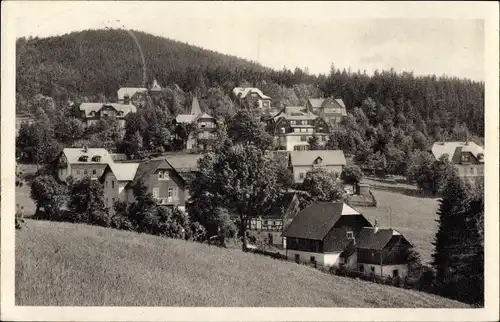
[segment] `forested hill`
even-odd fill
[[[377,72],[371,76],[361,72],[352,72],[333,68],[318,76],[312,75],[298,68],[294,70],[273,70],[239,58],[218,53],[168,39],[134,31],[135,36],[145,56],[148,84],[155,78],[163,86],[171,86],[175,84],[184,92],[196,92],[201,99],[209,99],[210,88],[217,88],[228,95],[235,86],[250,85],[257,86],[273,99],[273,105],[284,103],[291,105],[304,104],[308,97],[331,96],[342,98],[350,111],[363,105],[364,99],[371,97],[376,104],[373,108],[363,109],[369,120],[375,126],[384,120],[394,123],[413,123],[425,136],[434,137],[438,129],[448,132],[465,124],[470,132],[480,137],[484,137],[484,83],[464,79],[430,76],[416,76],[411,73],[396,73],[392,70]],[[126,30],[90,30],[49,38],[17,39],[17,110],[28,109],[29,101],[37,94],[52,97],[57,105],[72,100],[115,100],[117,89],[125,86],[142,87],[143,72],[141,55],[133,37]]]
[[[256,71],[264,71],[263,66],[232,56],[224,55],[180,42],[135,31],[131,34],[124,30],[87,30],[54,37],[29,39],[22,38],[17,40],[17,92],[27,95],[39,93],[48,96],[60,95],[67,91],[69,95],[75,94],[89,96],[100,94],[107,96],[115,95],[118,87],[140,87],[143,82],[143,72],[141,55],[133,36],[135,36],[144,54],[147,68],[148,83],[156,78],[161,85],[177,83],[183,89],[191,90],[204,84],[200,83],[207,68],[222,72],[227,70],[233,72],[237,69],[250,69]]]

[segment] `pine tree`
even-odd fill
[[[474,194],[468,185],[458,177],[456,173],[452,173],[444,189],[438,212],[438,230],[433,244],[435,247],[432,264],[436,271],[436,286],[439,293],[445,296],[468,302],[482,304],[484,289],[483,283],[484,275],[482,267],[483,258],[482,229],[482,218],[484,214],[484,204],[482,200],[482,194]]]

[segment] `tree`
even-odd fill
[[[484,215],[484,201],[482,193],[474,193],[468,185],[457,176],[454,172],[448,180],[443,192],[438,212],[438,230],[436,234],[434,243],[435,249],[432,255],[432,264],[436,271],[436,284],[440,293],[445,296],[476,304],[483,304],[484,290],[484,273],[483,269],[484,251],[481,222]]]
[[[67,188],[63,185],[57,182],[53,176],[47,175],[42,175],[35,178],[32,183],[30,192],[32,200],[36,203],[36,216],[48,219],[54,219],[59,218],[61,208],[65,203],[67,196]],[[44,212],[43,216],[39,211],[43,208]]]
[[[266,131],[264,123],[260,121],[260,116],[255,112],[247,110],[239,110],[228,127],[228,134],[234,144],[250,144],[264,150],[270,148],[273,142],[273,137]]]
[[[363,174],[359,166],[355,165],[348,165],[343,168],[343,170],[341,174],[341,178],[345,184],[352,184],[354,189],[356,184],[359,184],[363,176]]]
[[[71,145],[77,140],[83,137],[85,129],[83,123],[79,120],[75,118],[63,118],[58,124],[58,125],[55,129],[55,136],[63,142],[65,142]]]
[[[105,209],[104,194],[102,184],[95,180],[91,180],[90,177],[86,177],[77,181],[71,186],[69,208],[78,215],[77,221],[92,224],[103,226],[108,226],[109,223],[105,214],[106,213]]]
[[[269,210],[274,201],[278,198],[280,193],[277,181],[275,165],[263,151],[252,145],[238,145],[222,149],[206,155],[199,162],[199,171],[190,186],[192,208],[200,209],[200,205],[211,204],[214,214],[217,207],[225,208],[239,217],[240,223],[240,232],[243,242],[242,246],[243,250],[247,250],[246,225],[249,219],[262,214]]]
[[[313,134],[308,140],[309,146],[309,150],[320,150],[319,139],[317,135],[315,134]]]
[[[323,168],[315,168],[308,171],[306,175],[302,184],[302,189],[308,193],[310,197],[312,202],[319,202],[328,201],[328,202],[341,200],[343,197],[343,190],[340,184],[337,183],[337,178],[338,174],[328,171]]]

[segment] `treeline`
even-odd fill
[[[332,68],[328,74],[312,75],[298,67],[293,71],[287,69],[273,70],[249,61],[203,49],[183,43],[139,32],[134,32],[145,58],[148,85],[155,77],[162,86],[168,85],[195,94],[201,98],[206,97],[210,88],[218,88],[228,96],[235,86],[256,86],[272,97],[274,107],[284,103],[291,105],[303,105],[308,97],[334,96],[342,98],[349,109],[360,106],[368,96],[388,110],[397,110],[398,106],[411,105],[411,110],[402,112],[404,116],[417,122],[423,122],[427,128],[438,127],[450,133],[456,124],[465,124],[471,133],[480,137],[484,137],[484,83],[454,78],[430,76],[415,76],[411,73],[398,73],[391,71],[375,72],[372,76],[360,71],[354,72]],[[59,104],[66,104],[68,100],[98,101],[115,100],[117,88],[143,86],[143,72],[141,55],[133,37],[124,30],[88,30],[50,38],[18,39],[16,44],[17,64],[17,111],[28,110],[29,101],[38,93],[52,98]]]

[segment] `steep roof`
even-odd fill
[[[97,112],[103,108],[104,107],[113,107],[116,111],[120,111],[124,113],[124,115],[126,115],[131,112],[134,113],[138,110],[137,109],[134,105],[130,104],[110,103],[82,103],[79,108],[80,110],[85,112],[85,116],[87,117],[89,116],[91,112]]]
[[[192,115],[196,115],[196,116],[202,113],[197,97],[194,97],[192,102],[191,107],[190,114]]]
[[[324,165],[345,165],[346,161],[342,150],[311,150],[307,151],[290,151],[291,161],[292,166],[299,166],[312,165],[317,158],[320,157]]]
[[[122,101],[123,100],[124,100],[125,95],[128,95],[129,97],[130,98],[138,92],[146,92],[147,90],[148,89],[144,88],[126,87],[121,87],[117,92],[118,100]]]
[[[198,171],[198,160],[202,158],[204,154],[181,154],[177,155],[170,155],[164,158],[176,171],[181,172],[193,172]]]
[[[314,120],[319,117],[313,113],[309,111],[304,107],[300,106],[286,106],[274,116],[275,121],[276,120],[282,117],[288,120]]]
[[[237,87],[233,89],[233,93],[236,97],[237,96],[241,95],[241,98],[246,98],[246,96],[250,93],[256,93],[263,99],[270,99],[270,97],[263,94],[261,90],[257,88],[251,87],[245,87],[247,88],[241,87]]]
[[[175,120],[176,120],[177,123],[191,123],[197,119],[197,117],[196,115],[188,114],[181,114],[177,115]]]
[[[357,235],[355,238],[355,247],[359,249],[382,250],[391,240],[395,236],[400,236],[401,242],[406,243],[411,246],[411,243],[403,236],[397,231],[393,229],[380,229],[380,227],[376,233],[375,231],[376,227],[364,227]]]
[[[81,148],[64,148],[62,153],[66,158],[68,163],[73,164],[108,164],[113,163],[112,157],[106,149],[100,148],[88,148],[86,152]],[[93,156],[100,156],[100,162],[92,161]],[[88,157],[87,161],[81,161],[78,159],[82,156],[86,156]]]
[[[484,149],[475,143],[469,141],[467,145],[466,142],[435,142],[432,147],[431,151],[435,158],[438,159],[443,155],[446,154],[448,155],[448,161],[453,162],[458,162],[454,156],[458,152],[470,152],[477,160],[480,153],[484,154]]]
[[[153,83],[150,89],[150,91],[161,91],[162,89],[162,88],[158,83],[156,79],[154,79]]]
[[[129,184],[133,185],[137,184],[140,180],[147,176],[154,174],[154,173],[158,168],[162,167],[168,168],[168,164],[162,159],[153,159],[155,160],[151,160],[145,161],[140,163],[138,167],[134,177],[131,183]]]
[[[361,215],[360,213],[342,202],[323,202],[313,204],[304,209],[296,215],[291,223],[287,227],[283,233],[283,236],[308,239],[323,240],[329,231],[342,216]]]
[[[140,163],[111,163],[107,166],[109,166],[114,175],[117,179],[119,181],[131,181],[133,180],[135,176]]]
[[[313,107],[311,108],[320,108],[322,105],[325,99],[323,98],[311,98],[309,99],[308,100],[309,104]]]

